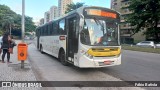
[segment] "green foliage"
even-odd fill
[[[158,23],[160,20],[160,0],[129,0],[131,3],[129,7],[128,6],[129,10],[133,11],[133,13],[129,15],[128,19],[127,17],[127,22],[132,24],[131,25],[131,26],[135,26],[135,29],[131,32],[133,32],[133,35],[141,30],[141,28],[146,27],[147,24],[148,28],[148,29],[146,33],[145,34],[149,36],[154,36],[155,40],[156,39],[160,38],[159,36],[158,38],[158,33],[160,33],[160,29],[158,29]]]
[[[2,30],[2,32],[8,31],[9,29],[10,24],[13,24],[13,18],[15,17],[16,13],[11,10],[10,9],[10,8],[4,5],[0,5],[0,30]]]
[[[33,22],[33,19],[30,17],[25,17],[25,22],[26,20],[25,24],[25,28],[26,32],[33,32],[34,31],[36,27]]]
[[[77,2],[76,4],[74,3],[67,5],[67,9],[65,13],[68,13],[78,8],[83,6],[84,4],[85,3],[81,3]]]
[[[0,31],[0,35],[1,37],[3,33],[1,29]]]
[[[31,34],[27,32],[25,32],[25,35],[30,36]]]
[[[18,14],[17,14],[13,11],[7,6],[3,5],[0,5],[0,34],[4,32],[9,32],[11,26],[12,32],[12,34],[16,35],[21,36],[20,33],[21,35],[21,18],[22,16]],[[30,17],[26,16],[25,19],[25,27],[26,25],[25,30],[26,32],[30,32],[34,31],[36,27],[33,22],[33,19]]]

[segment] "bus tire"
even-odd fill
[[[64,51],[62,49],[60,52],[59,59],[61,63],[65,66],[69,65],[68,64],[68,62],[66,60],[66,56]]]
[[[43,55],[44,51],[43,53],[43,47],[44,46],[40,45],[40,51]]]

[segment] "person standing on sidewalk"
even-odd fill
[[[2,43],[3,41],[1,49],[3,50],[2,59],[2,63],[5,63],[4,59],[7,52],[7,62],[9,63],[13,63],[11,62],[10,61],[10,54],[9,50],[11,43],[11,38],[9,34],[7,33],[5,33],[2,39]]]

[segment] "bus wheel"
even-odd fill
[[[40,51],[43,55],[44,51],[43,53],[43,48],[41,44],[40,47]]]
[[[60,54],[59,58],[62,64],[66,66],[68,65],[68,62],[66,61],[65,52],[62,50],[60,53]]]

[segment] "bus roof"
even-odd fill
[[[44,24],[36,28],[42,27],[49,24],[50,23],[55,22],[53,21],[57,21],[63,18],[72,14],[76,13],[80,15],[81,14],[83,14],[83,10],[86,8],[98,8],[108,10],[114,12],[118,14],[120,14],[120,13],[116,11],[105,7],[95,6],[90,6],[84,5],[86,6],[83,6],[79,8],[68,13],[58,18]]]

